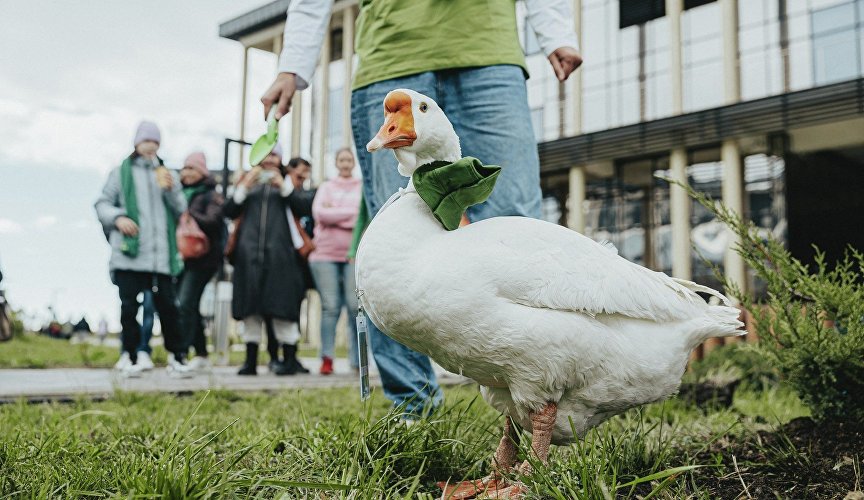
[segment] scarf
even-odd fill
[[[125,204],[126,216],[140,226],[139,210],[137,202],[137,197],[132,170],[132,157],[127,157],[121,165],[120,173],[121,187]],[[182,270],[182,262],[179,257],[176,238],[176,221],[172,215],[170,206],[164,199],[167,232],[169,247],[169,265],[171,276],[178,276]],[[132,258],[137,257],[140,247],[139,234],[134,236],[124,235],[121,247],[122,253]]]
[[[472,157],[465,157],[455,162],[437,161],[419,167],[412,176],[413,185],[419,195],[429,207],[438,221],[448,230],[454,230],[458,228],[463,214],[468,207],[485,201],[493,190],[502,167],[489,165],[485,166],[477,159]]]

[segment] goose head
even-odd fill
[[[448,161],[453,162],[461,159],[461,150],[458,138],[451,123],[436,102],[429,97],[409,89],[397,89],[388,93],[384,100],[384,123],[376,135],[366,146],[367,151],[372,152],[385,148],[392,149],[399,163],[398,170],[403,176],[410,177],[418,167],[436,161]]]

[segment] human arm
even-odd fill
[[[121,194],[120,173],[119,168],[116,168],[111,171],[99,197],[94,205],[97,216],[103,228],[103,232],[107,235],[116,228],[124,234],[130,236],[134,236],[137,232],[138,228],[136,223],[126,216],[126,211],[124,207],[120,206]]]
[[[528,21],[537,36],[538,42],[544,52],[547,56],[559,81],[565,81],[572,72],[582,64],[582,59],[578,49],[578,42],[572,22],[573,14],[569,0],[526,0],[526,5]]]
[[[189,205],[189,212],[204,232],[210,231],[214,231],[221,226],[223,219],[223,213],[222,215],[224,201],[221,194],[211,191],[211,192],[200,195],[192,202]]]
[[[324,226],[334,226],[351,229],[356,218],[358,209],[358,206],[334,206],[332,202],[331,187],[330,183],[324,183],[318,190],[313,202],[312,209],[312,214],[317,224]]]
[[[265,120],[272,105],[277,104],[276,120],[280,119],[289,111],[294,92],[307,88],[312,79],[330,17],[333,0],[293,0],[288,7],[283,39],[283,48],[278,61],[278,75],[261,99],[264,106],[264,114]]]
[[[167,206],[171,209],[175,218],[179,218],[182,213],[187,210],[188,206],[186,199],[181,190],[176,186],[180,186],[179,176],[175,172],[171,172],[163,169],[163,172],[170,177],[171,181],[169,187],[162,187],[163,191],[163,198],[166,202]]]

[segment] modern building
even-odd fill
[[[585,63],[565,84],[558,84],[526,21],[524,4],[516,2],[522,40],[531,76],[528,82],[532,118],[540,154],[545,217],[593,237],[613,242],[624,257],[654,269],[717,286],[710,263],[718,265],[736,282],[758,292],[724,229],[680,188],[658,178],[658,173],[705,191],[785,241],[796,257],[812,260],[814,243],[836,259],[848,244],[864,250],[864,56],[864,0],[573,0],[574,21]],[[318,167],[313,179],[321,181],[336,149],[351,142],[349,110],[353,28],[358,9],[356,0],[336,0],[314,83],[296,103],[292,118],[290,151],[312,156]],[[221,25],[219,35],[241,42],[246,49],[279,52],[288,0],[277,0]]]

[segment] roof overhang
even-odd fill
[[[725,139],[782,133],[791,129],[856,118],[864,117],[864,78],[734,104],[592,133],[545,142],[538,145],[542,172],[546,174],[565,171],[574,166],[589,163],[660,155],[676,147],[697,148],[716,145]]]

